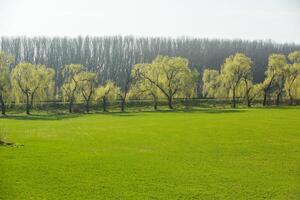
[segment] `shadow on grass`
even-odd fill
[[[231,109],[213,108],[201,108],[199,109],[183,109],[165,110],[155,110],[157,111],[151,110],[134,111],[120,112],[98,112],[95,114],[104,115],[108,115],[122,117],[127,117],[140,116],[144,114],[159,113],[179,113],[177,114],[184,113],[196,113],[194,114],[201,113],[217,114],[228,113],[242,113],[247,111],[248,110],[240,109]]]
[[[203,113],[216,114],[231,113],[242,113],[247,111],[248,110],[240,109],[222,109],[210,108],[207,108],[203,109],[188,111],[184,111],[186,112]]]
[[[48,120],[48,121],[69,119],[76,118],[81,116],[94,115],[107,115],[119,117],[134,117],[143,115],[147,114],[164,113],[178,113],[176,114],[185,113],[195,113],[193,114],[202,113],[214,114],[233,113],[240,113],[248,111],[245,109],[234,109],[212,108],[200,108],[198,109],[185,109],[163,110],[156,110],[158,111],[151,110],[137,111],[115,112],[99,112],[87,114],[72,113],[72,114],[68,113],[64,113],[32,114],[28,115],[22,114],[12,114],[4,116],[0,116],[0,120],[3,119],[24,120]]]
[[[78,114],[72,114],[60,113],[56,113],[54,114],[40,114],[20,115],[11,115],[1,116],[0,119],[6,119],[23,120],[61,120],[65,119],[76,118],[82,115]]]

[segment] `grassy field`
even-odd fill
[[[17,147],[0,146],[0,199],[7,200],[46,199],[52,200],[63,199],[202,199],[300,199],[300,108],[281,108],[279,109],[251,109],[229,110],[207,109],[191,112],[156,112],[95,114],[81,115],[33,115],[28,117],[20,115],[0,119],[0,134],[8,140],[25,145]]]

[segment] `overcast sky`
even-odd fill
[[[278,42],[295,42],[300,44],[300,0],[0,0],[0,36],[17,36],[21,35],[32,36],[68,36],[89,35],[93,36],[114,35],[159,36],[173,37],[184,36],[207,38],[219,38],[234,39],[238,38],[254,40],[255,39],[271,39]]]

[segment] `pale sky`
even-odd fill
[[[300,0],[0,0],[0,36],[66,36],[75,37],[79,35],[101,36],[114,35],[155,36],[175,37],[186,36],[204,38],[238,39],[247,39],[251,40],[260,39],[269,39],[279,42],[294,42],[300,44]]]

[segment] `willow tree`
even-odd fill
[[[287,61],[285,55],[281,54],[273,54],[269,56],[267,69],[265,73],[266,77],[263,83],[264,85],[264,89],[263,87],[264,92],[263,99],[263,106],[265,106],[267,102],[267,98],[269,94],[270,95],[272,87],[276,92],[276,104],[279,104],[279,100],[281,95],[284,88],[284,78],[285,68],[287,64]]]
[[[6,107],[5,103],[9,100],[11,91],[10,71],[10,66],[14,59],[15,58],[11,55],[3,53],[5,52],[0,52],[0,96],[1,112],[4,116],[6,113]]]
[[[253,63],[250,58],[249,58],[245,55],[241,53],[235,53],[237,54],[233,55],[226,59],[224,65],[222,66],[221,73],[221,81],[225,88],[228,88],[231,93],[232,97],[232,107],[235,108],[236,106],[236,96],[237,90],[243,80],[247,80],[251,79],[252,75],[252,65]]]
[[[162,97],[162,94],[159,88],[152,82],[146,79],[142,76],[140,72],[143,70],[148,70],[151,64],[136,64],[133,69],[132,72],[131,76],[133,77],[133,80],[130,91],[130,96],[131,96],[138,99],[147,99],[151,98],[153,101],[153,109],[156,110],[158,109],[158,100],[161,95]]]
[[[199,78],[199,74],[197,70],[195,68],[193,71],[192,69],[190,73],[185,73],[182,79],[181,80],[182,87],[180,88],[178,96],[181,97],[183,97],[185,103],[185,107],[186,109],[189,108],[189,100],[194,97],[196,96],[196,89]]]
[[[242,81],[241,85],[239,89],[240,89],[240,94],[244,94],[244,98],[245,104],[249,107],[251,107],[252,103],[253,103],[254,99],[261,96],[263,89],[263,84],[261,83],[254,84],[253,82],[248,80],[249,81],[243,80],[245,81]]]
[[[83,70],[83,65],[79,64],[69,64],[71,65],[66,65],[63,70],[62,75],[64,79],[64,82],[62,86],[62,93],[64,101],[68,101],[69,103],[69,111],[71,114],[73,110],[73,106],[76,98],[76,93],[78,93],[79,87],[79,83],[81,79],[81,76],[79,75]]]
[[[285,74],[285,90],[290,100],[290,101],[291,106],[294,102],[294,98],[296,91],[297,93],[297,88],[295,88],[295,84],[298,77],[300,77],[300,51],[296,51],[289,54],[288,57],[291,63],[292,64],[286,65]]]
[[[193,73],[188,66],[188,60],[184,58],[180,57],[159,56],[154,60],[153,60],[151,64],[145,65],[136,65],[134,68],[135,72],[134,73],[157,87],[164,95],[167,99],[169,108],[173,110],[173,101],[174,97],[184,86],[184,81],[181,81],[185,78],[186,74]]]
[[[221,86],[220,83],[220,72],[217,70],[209,69],[205,69],[203,73],[202,79],[203,85],[203,90],[202,88],[203,96],[206,97],[217,97],[218,91],[218,89],[219,91]]]
[[[109,81],[106,82],[105,85],[104,85],[100,87],[95,90],[95,100],[97,101],[102,100],[102,104],[103,110],[104,112],[108,112],[107,106],[108,106],[109,101],[117,98],[117,94],[118,94],[120,89],[115,85],[115,83],[109,80]]]
[[[53,80],[55,73],[53,69],[48,68],[44,65],[34,65],[30,63],[20,63],[12,70],[11,77],[12,84],[16,101],[26,101],[26,114],[30,114],[34,101],[35,100],[43,100],[47,98],[48,94],[52,93],[54,83]]]
[[[92,100],[92,96],[94,95],[96,84],[96,73],[88,72],[85,71],[83,72],[78,73],[78,86],[80,95],[83,99],[85,102],[86,113],[87,112],[89,112],[90,101]]]

